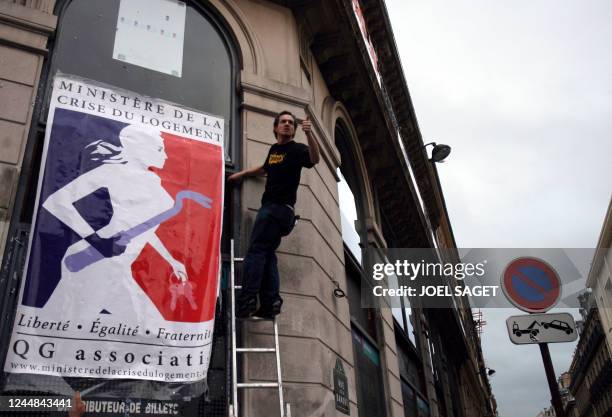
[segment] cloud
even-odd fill
[[[453,150],[446,163],[437,165],[456,241],[460,247],[595,247],[612,190],[610,171],[612,115],[612,57],[608,52],[612,31],[612,3],[605,0],[593,0],[587,4],[563,0],[542,0],[537,2],[443,1],[387,0],[387,6],[422,134],[426,140],[451,145]],[[509,342],[504,322],[511,311],[484,310],[487,323],[483,340],[484,360],[498,372],[491,379],[502,416],[533,415],[550,404],[550,395],[537,346],[515,346]],[[557,375],[568,368],[574,347],[572,343],[551,345],[550,350]]]

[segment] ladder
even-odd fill
[[[234,239],[230,241],[230,277],[231,331],[232,375],[232,398],[229,410],[229,417],[238,417],[238,389],[265,388],[278,388],[280,417],[291,417],[290,404],[286,403],[286,414],[283,396],[283,387],[281,373],[279,345],[278,326],[276,318],[271,320],[259,318],[240,319],[237,321],[267,321],[272,322],[274,334],[274,348],[269,348],[259,347],[255,348],[239,347],[236,346],[236,324],[237,320],[235,316],[236,310],[236,296],[235,291],[241,289],[241,286],[235,286],[235,262],[243,262],[245,258],[239,258],[235,257],[234,248]],[[237,353],[248,354],[275,353],[277,375],[277,382],[238,382],[237,371]]]

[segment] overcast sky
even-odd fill
[[[612,38],[612,1],[540,0],[494,1],[486,0],[386,0],[405,74],[424,140],[448,144],[453,150],[446,163],[437,165],[458,247],[595,247],[612,190],[612,56],[609,52]],[[483,338],[485,361],[497,372],[491,379],[501,417],[534,416],[551,402],[538,346],[514,346],[509,342],[504,320],[519,310],[486,309],[484,313],[487,324]],[[568,369],[575,343],[549,345],[557,375]]]

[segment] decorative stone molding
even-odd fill
[[[365,218],[365,223],[367,235],[368,245],[370,245],[381,248],[386,248],[387,246],[386,242],[384,238],[381,230],[375,219],[371,217]]]
[[[265,61],[262,46],[247,18],[234,0],[211,0],[211,4],[221,15],[227,24],[228,28],[233,34],[238,44],[238,48],[241,55],[242,70],[246,73],[255,74],[265,74]]]
[[[1,84],[0,111],[5,135],[3,139],[7,151],[0,163],[0,244],[0,263],[3,256],[16,196],[17,186],[27,137],[32,116],[34,96],[37,88],[44,57],[49,52],[46,48],[49,36],[55,32],[58,18],[52,14],[55,0],[13,0],[0,2],[0,59],[3,63],[3,71],[14,72],[4,74]]]
[[[46,46],[48,37],[55,31],[57,23],[57,17],[43,11],[33,8],[14,2],[0,2],[0,43],[8,46],[46,56],[47,52]],[[25,2],[29,4],[38,2]]]
[[[48,14],[52,14],[54,6],[56,2],[55,0],[10,0],[9,2],[16,4],[21,5],[27,8],[35,9]]]
[[[350,142],[349,145],[352,150],[358,172],[361,174],[361,180],[363,196],[365,203],[363,207],[365,211],[364,218],[371,218],[375,212],[374,207],[374,200],[371,188],[370,176],[368,172],[356,129],[353,123],[349,113],[345,106],[340,101],[335,101],[330,118],[331,122],[330,131],[334,132],[333,141],[335,145],[335,127],[339,120],[347,128],[347,138]]]

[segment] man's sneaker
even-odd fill
[[[254,297],[245,302],[241,302],[238,307],[236,311],[236,318],[241,319],[245,319],[251,317],[257,311],[257,301]]]

